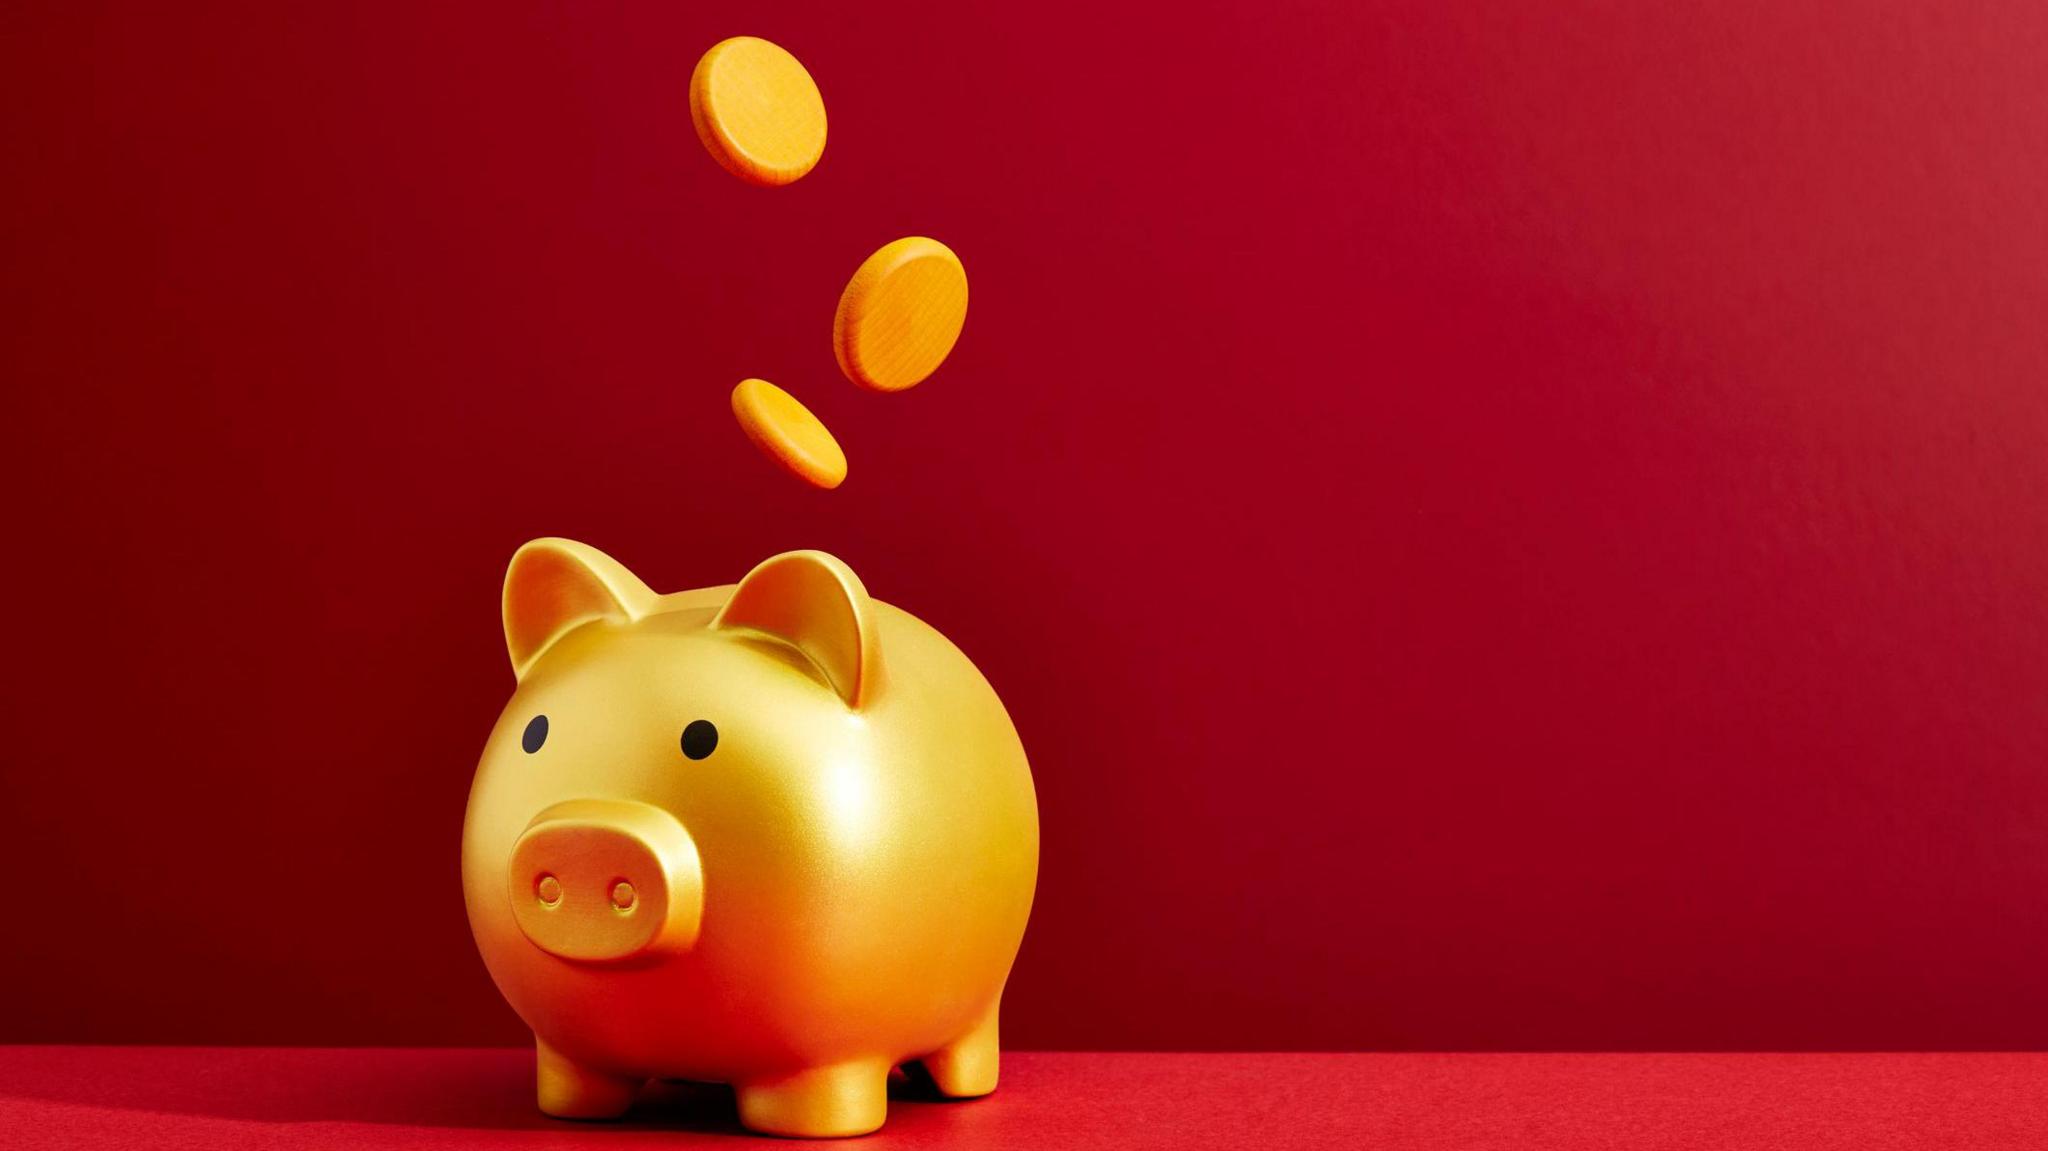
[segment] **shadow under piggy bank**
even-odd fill
[[[13,1116],[0,1127],[43,1126],[50,1136],[130,1135],[139,1142],[221,1146],[384,1144],[375,1134],[340,1130],[357,1125],[414,1129],[398,1142],[432,1142],[431,1131],[465,1131],[463,1146],[492,1142],[484,1132],[549,1133],[549,1146],[625,1146],[660,1140],[673,1147],[678,1137],[774,1145],[740,1126],[733,1092],[722,1085],[659,1080],[644,1088],[630,1113],[621,1120],[591,1123],[553,1119],[536,1111],[532,1092],[534,1054],[527,1049],[0,1047],[0,1113]],[[918,1128],[951,1142],[977,1142],[971,1121],[963,1128],[950,1120],[989,1107],[956,1107],[942,1099],[915,1067],[892,1078],[889,1096],[905,1105],[902,1126]]]

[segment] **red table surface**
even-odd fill
[[[1259,1145],[1395,1148],[2048,1148],[2048,1054],[1145,1054],[1012,1052],[1004,1056],[1002,1089],[989,1099],[959,1103],[893,1098],[888,1125],[863,1147],[1235,1147]],[[533,1108],[531,1052],[499,1049],[400,1049],[0,1047],[0,1147],[669,1147],[750,1140],[736,1125],[731,1094],[722,1088],[678,1084],[651,1086],[630,1118],[617,1124],[570,1123],[546,1119]]]

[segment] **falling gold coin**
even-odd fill
[[[826,142],[826,114],[820,91],[803,65],[786,50],[766,40],[744,36],[724,40],[708,50],[698,62],[690,81],[689,98],[692,120],[705,147],[719,164],[745,181],[762,186],[786,185],[800,179],[818,163]]]
[[[884,246],[860,265],[842,296],[834,319],[833,342],[839,366],[851,381],[872,389],[891,392],[906,389],[929,377],[950,353],[962,330],[968,302],[967,278],[959,258],[942,243],[924,237],[906,237]]]
[[[828,429],[801,403],[784,390],[764,380],[751,378],[741,381],[732,392],[732,409],[744,433],[766,454],[795,475],[821,488],[834,489],[847,477],[846,456]]]

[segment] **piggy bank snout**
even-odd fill
[[[513,846],[508,875],[508,892],[517,926],[534,945],[560,958],[583,961],[622,960],[655,952],[685,950],[696,940],[703,906],[701,869],[694,843],[678,820],[659,808],[637,802],[582,800],[553,805],[534,818]]]

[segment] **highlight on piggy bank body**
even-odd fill
[[[502,593],[505,637],[518,685],[487,742],[471,788],[461,863],[470,926],[493,980],[536,1037],[539,1108],[555,1117],[606,1118],[623,1114],[648,1078],[731,1083],[746,1127],[779,1135],[832,1136],[872,1132],[885,1120],[887,1077],[897,1065],[919,1062],[945,1096],[983,1096],[997,1086],[999,1001],[1029,916],[1038,861],[1037,805],[1026,755],[1001,701],[972,663],[946,638],[907,612],[872,598],[846,564],[823,552],[796,551],[766,559],[736,584],[660,595],[603,552],[565,539],[537,539],[513,556]]]

